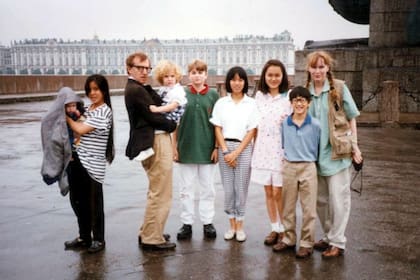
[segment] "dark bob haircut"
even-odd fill
[[[282,74],[282,80],[279,86],[279,93],[282,93],[288,91],[289,87],[288,75],[287,74],[286,69],[284,65],[281,61],[275,59],[271,59],[266,62],[266,63],[263,68],[262,72],[260,76],[260,81],[258,85],[258,90],[262,92],[263,94],[267,94],[269,91],[269,87],[266,82],[265,76],[267,71],[270,66],[276,66],[281,68]]]
[[[300,86],[297,86],[292,89],[289,94],[289,100],[292,102],[293,99],[298,97],[302,97],[306,99],[309,103],[311,101],[312,97],[312,96],[308,89],[304,87]]]
[[[228,72],[226,76],[225,86],[227,92],[231,93],[232,91],[230,84],[230,81],[233,80],[234,77],[237,73],[239,77],[244,80],[244,87],[242,91],[243,93],[247,93],[248,91],[248,79],[246,71],[241,67],[239,66],[234,66],[236,67],[232,67]]]
[[[86,79],[85,86],[85,92],[88,97],[91,92],[91,88],[90,85],[92,82],[96,84],[102,93],[104,98],[104,101],[108,106],[112,111],[112,108],[110,94],[109,87],[107,79],[103,76],[99,74],[93,74]],[[112,163],[113,160],[115,155],[114,143],[113,134],[114,127],[113,120],[112,121],[108,139],[106,151],[106,158],[109,163]]]

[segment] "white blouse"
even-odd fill
[[[210,121],[213,125],[221,127],[224,138],[238,139],[242,141],[248,131],[257,127],[259,119],[259,116],[255,100],[246,95],[244,97],[240,102],[236,103],[233,100],[230,95],[219,99],[215,104]]]

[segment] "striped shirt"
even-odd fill
[[[86,117],[85,124],[95,128],[94,130],[81,136],[80,144],[77,150],[78,155],[83,166],[87,171],[91,178],[100,183],[103,184],[105,175],[106,159],[106,148],[112,122],[112,111],[105,102],[104,104],[91,111],[87,110],[84,115]]]

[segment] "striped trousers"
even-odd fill
[[[224,159],[221,149],[219,149],[219,164],[221,179],[225,194],[224,203],[224,211],[228,214],[229,218],[234,218],[238,221],[242,221],[244,219],[245,213],[246,202],[248,194],[248,189],[250,181],[251,168],[252,144],[249,144],[236,159],[237,163],[235,168],[228,166]],[[242,143],[236,142],[226,141],[227,147],[230,152],[234,150]]]

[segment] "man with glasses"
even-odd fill
[[[152,69],[150,61],[147,55],[138,51],[128,56],[126,60],[126,67],[128,75],[128,80],[125,89],[125,102],[130,124],[130,129],[129,140],[126,149],[126,155],[131,160],[137,156],[141,151],[148,147],[153,147],[155,154],[141,162],[147,174],[149,181],[149,185],[144,220],[139,232],[139,245],[145,250],[170,250],[177,246],[173,243],[169,242],[169,235],[163,233],[165,225],[171,205],[172,195],[172,148],[170,134],[168,134],[176,129],[176,123],[170,120],[166,119],[164,115],[159,113],[152,113],[149,108],[150,105],[161,106],[162,100],[148,83],[149,75]]]

